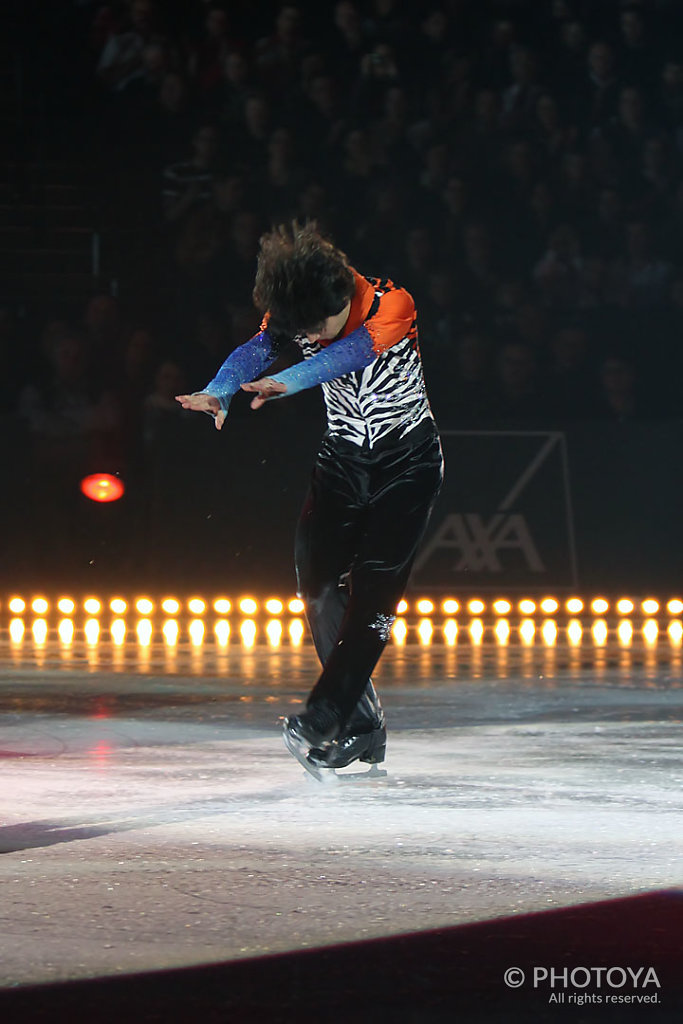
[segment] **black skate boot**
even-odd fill
[[[283,739],[287,748],[314,777],[321,778],[318,766],[309,758],[309,751],[313,748],[323,751],[338,736],[340,724],[340,714],[335,706],[326,701],[321,701],[297,715],[292,715],[284,720]]]
[[[327,745],[312,746],[307,759],[320,768],[338,768],[345,767],[356,760],[373,765],[381,763],[385,760],[386,744],[386,729],[384,713],[371,681],[369,681],[364,693],[352,714],[340,737]]]

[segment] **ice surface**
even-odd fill
[[[66,659],[57,647],[15,650],[4,645],[0,670],[0,752],[4,761],[0,805],[0,985],[71,978],[220,960],[467,922],[681,885],[683,842],[683,754],[680,737],[683,696],[680,665],[675,659],[615,658],[586,664],[560,652],[482,652],[390,647],[377,677],[389,724],[386,778],[360,777],[366,766],[349,766],[330,784],[315,783],[283,747],[279,718],[304,697],[317,672],[311,648],[220,652],[152,649],[141,659],[129,651],[74,649]]]

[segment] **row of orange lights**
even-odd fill
[[[553,619],[546,619],[539,628],[533,619],[523,619],[516,629],[523,646],[530,646],[539,640],[546,646],[554,646],[560,638],[560,630]],[[566,638],[569,646],[578,647],[588,634],[597,647],[606,646],[611,632],[605,619],[594,620],[589,629],[583,627],[579,620],[573,618],[566,626]],[[482,644],[487,629],[482,620],[475,617],[462,631],[455,619],[448,619],[442,623],[441,632],[446,645],[455,646],[460,633],[466,633],[474,646]],[[285,629],[281,620],[275,618],[268,621],[263,630],[270,646],[279,646],[285,638]],[[256,621],[246,618],[241,623],[238,631],[243,644],[249,648],[255,644],[259,631]],[[491,630],[498,645],[505,646],[512,639],[513,629],[507,619],[499,618]],[[205,624],[200,618],[189,622],[187,631],[191,644],[196,647],[202,645],[207,637]],[[142,647],[151,643],[155,630],[151,619],[143,618],[136,623],[135,634]],[[181,633],[177,620],[167,618],[160,630],[166,644],[172,647],[178,643]],[[621,619],[615,631],[620,646],[629,646],[637,633],[629,619]],[[294,618],[288,623],[287,634],[291,643],[297,647],[303,642],[306,631],[302,618]],[[87,643],[92,646],[100,642],[103,631],[97,618],[91,618],[84,625],[83,632]],[[129,631],[123,618],[111,621],[108,633],[115,646],[123,644]],[[431,644],[437,631],[429,618],[419,620],[416,631],[421,645]],[[73,620],[64,618],[56,629],[63,645],[68,646],[77,638]],[[214,623],[213,632],[220,647],[228,644],[232,632],[229,620],[221,619]],[[31,632],[34,640],[39,646],[45,644],[49,634],[48,623],[43,617],[32,622]],[[648,619],[642,625],[641,633],[646,644],[655,645],[661,631],[656,620]],[[399,645],[406,643],[409,631],[405,618],[397,618],[392,629],[392,640]],[[10,621],[9,630],[12,643],[21,644],[27,631],[24,622],[20,617]],[[671,642],[677,646],[683,643],[683,625],[680,620],[671,620],[666,631]]]
[[[144,647],[149,646],[155,633],[151,619],[144,618],[137,621],[135,632],[139,643]],[[240,626],[239,632],[244,645],[250,647],[255,644],[259,629],[253,619],[244,619]],[[174,647],[180,639],[180,629],[176,619],[169,619],[164,622],[161,633],[167,646]],[[87,643],[92,647],[100,642],[102,630],[98,619],[92,617],[84,625],[83,632]],[[126,622],[120,618],[112,621],[109,628],[109,636],[116,647],[122,645],[128,633]],[[189,622],[188,633],[192,646],[200,646],[206,638],[205,624],[200,618]],[[266,626],[265,633],[271,646],[277,646],[282,642],[284,630],[282,622],[277,619],[271,619]],[[76,632],[72,619],[62,619],[57,628],[60,641],[67,647],[75,640]],[[289,621],[288,632],[290,642],[298,647],[303,641],[306,630],[302,619],[296,618]],[[34,641],[39,645],[45,644],[49,634],[48,622],[42,618],[33,621],[31,631]],[[214,622],[214,633],[219,646],[227,646],[231,633],[230,623],[225,619]],[[9,623],[10,640],[17,645],[23,641],[26,630],[22,619],[16,618]]]
[[[564,610],[572,616],[587,611],[597,615],[604,615],[613,607],[620,616],[627,616],[639,611],[648,616],[657,615],[664,607],[671,616],[683,613],[683,601],[675,597],[663,604],[652,597],[637,602],[629,598],[620,598],[611,606],[607,599],[598,596],[589,602],[573,596],[564,602]],[[204,615],[211,607],[216,614],[223,615],[233,612],[233,602],[222,596],[209,602],[199,597],[193,597],[184,604],[175,597],[167,597],[158,602],[159,608],[167,615],[173,616],[185,611],[195,615]],[[234,601],[234,608],[244,615],[251,616],[263,611],[276,616],[286,611],[296,615],[302,614],[306,607],[300,598],[285,600],[273,597],[260,602],[252,597],[246,596]],[[443,599],[437,609],[437,602],[428,598],[419,598],[413,604],[413,611],[423,616],[433,614],[439,610],[445,615],[454,615],[463,610],[476,617],[487,611],[486,603],[476,597],[462,603],[453,598]],[[151,615],[158,608],[149,597],[141,596],[129,602],[117,596],[108,601],[108,607],[115,615],[123,615],[132,607],[143,616]],[[547,597],[537,601],[527,598],[516,603],[519,614],[527,616],[540,612],[546,615],[554,615],[562,610],[560,601],[553,597]],[[29,609],[40,616],[50,611],[50,603],[45,597],[39,596],[27,601],[15,595],[7,603],[8,610],[15,615],[23,614]],[[490,602],[490,611],[501,618],[515,612],[512,602],[505,598]],[[82,601],[81,607],[88,615],[99,615],[106,604],[94,596]],[[72,615],[77,609],[77,602],[70,597],[59,597],[54,605],[63,615]],[[397,605],[397,614],[402,615],[410,611],[410,605],[405,599]]]
[[[174,597],[166,597],[159,602],[159,607],[165,614],[173,616],[186,610],[195,615],[203,615],[209,608],[209,602],[199,597],[190,598],[183,607],[183,603]],[[140,614],[146,616],[152,614],[156,609],[155,602],[147,597],[139,597],[129,603],[119,596],[108,601],[108,608],[116,615],[123,615],[132,607]],[[12,597],[7,604],[9,611],[16,615],[22,614],[29,608],[38,615],[45,615],[50,609],[50,602],[44,597],[35,597],[29,603],[20,597]],[[286,609],[293,614],[302,614],[305,608],[303,600],[294,598],[285,602],[277,598],[270,598],[262,603],[262,609],[272,615],[282,614]],[[251,597],[243,597],[236,602],[236,606],[243,615],[253,615],[258,613],[261,607],[258,601]],[[83,600],[81,608],[90,615],[97,615],[104,610],[104,603],[94,596]],[[69,597],[61,597],[56,602],[56,607],[63,615],[72,615],[77,609],[77,602]],[[233,609],[233,604],[228,598],[215,598],[211,605],[214,611],[220,615],[229,614]]]

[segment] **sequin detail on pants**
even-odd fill
[[[374,622],[370,623],[369,628],[377,631],[380,639],[386,642],[390,637],[393,624],[395,620],[395,615],[388,615],[379,613]]]

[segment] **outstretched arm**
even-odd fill
[[[255,409],[261,408],[265,401],[291,394],[367,367],[380,355],[406,337],[416,336],[415,307],[412,297],[405,289],[392,287],[380,297],[376,307],[363,324],[303,362],[262,380],[241,384],[244,390],[257,393],[250,406]]]
[[[276,357],[271,339],[266,329],[233,351],[224,362],[213,380],[200,392],[176,397],[184,409],[206,412],[214,417],[216,428],[220,430],[225,420],[231,399],[243,383],[250,381],[261,373]]]
[[[255,381],[242,383],[243,390],[254,393],[256,397],[251,402],[252,409],[258,409],[267,401],[285,394],[290,395],[355,371],[360,370],[371,364],[377,357],[372,336],[363,324],[346,337],[334,342],[311,357],[270,377]]]

